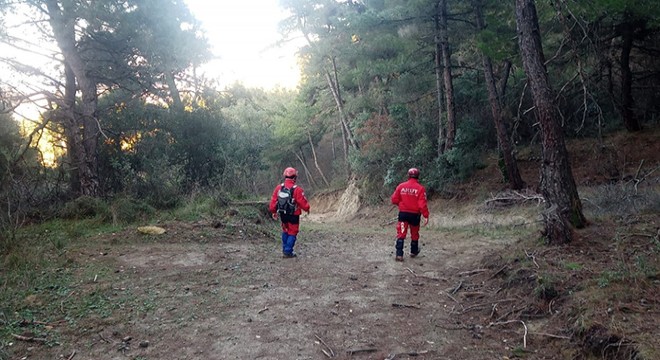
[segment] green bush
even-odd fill
[[[113,223],[131,223],[140,220],[145,220],[154,215],[156,210],[151,206],[143,201],[133,199],[129,197],[119,197],[112,202],[111,207],[112,217]]]
[[[88,196],[81,196],[65,204],[60,213],[60,217],[67,219],[73,219],[75,220],[93,218],[98,217],[104,219],[109,219],[111,213],[107,204],[101,199]]]

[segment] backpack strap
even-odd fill
[[[291,193],[293,196],[293,193],[297,187],[298,186],[294,184],[291,188]],[[286,188],[284,183],[281,183],[281,189],[279,190],[284,190]]]

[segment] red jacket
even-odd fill
[[[298,185],[294,190],[293,195],[296,205],[296,209],[293,215],[300,215],[302,212],[302,210],[309,212],[310,208],[308,201],[305,196],[303,188]],[[278,184],[275,188],[272,195],[269,207],[269,211],[272,213],[275,213],[277,204],[278,194],[281,188],[281,184]],[[286,178],[283,185],[287,188],[292,188],[295,184],[295,180],[288,178]]]
[[[398,205],[399,211],[420,214],[426,218],[430,217],[428,208],[425,188],[419,183],[417,179],[411,178],[409,180],[398,185],[391,197],[392,204]]]

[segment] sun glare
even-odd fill
[[[294,42],[290,42],[283,46],[275,46],[282,36],[278,32],[278,23],[286,17],[286,13],[279,7],[278,0],[265,0],[223,1],[211,2],[203,0],[185,0],[193,13],[203,24],[216,59],[201,68],[208,76],[215,79],[223,86],[238,82],[250,87],[269,89],[277,87],[294,88],[298,85],[301,75],[296,59],[296,53],[301,44]]]

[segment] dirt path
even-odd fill
[[[450,294],[463,280],[461,272],[473,270],[470,266],[488,250],[504,246],[516,238],[476,236],[471,232],[441,230],[437,225],[422,230],[422,254],[399,264],[393,260],[393,226],[381,226],[382,218],[363,219],[350,225],[332,221],[329,216],[306,218],[296,249],[300,256],[294,259],[283,259],[277,236],[255,235],[236,228],[230,237],[225,230],[204,227],[168,225],[166,234],[146,240],[132,231],[109,236],[87,250],[87,261],[103,262],[110,271],[83,285],[76,291],[104,293],[114,304],[115,310],[106,317],[79,320],[78,327],[68,327],[62,331],[62,346],[27,350],[28,358],[52,358],[61,354],[66,358],[75,351],[77,359],[321,359],[331,357],[339,359],[390,359],[395,358],[440,359],[499,358],[498,349],[486,347],[451,317],[461,310],[460,300]],[[276,235],[277,223],[266,226]],[[507,347],[505,342],[500,348],[503,355]]]

